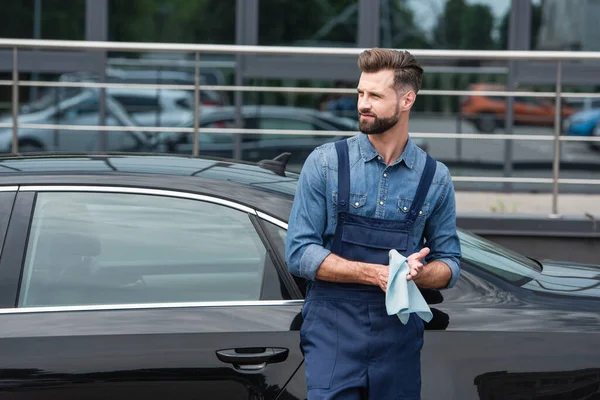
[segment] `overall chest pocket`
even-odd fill
[[[364,194],[351,193],[349,197],[349,209],[350,213],[360,215],[365,215],[366,209],[365,204],[366,206],[367,196],[368,195]],[[334,211],[338,211],[338,193],[333,191],[332,196],[332,203],[334,207]]]
[[[407,216],[412,206],[412,199],[406,198],[398,198],[398,212],[403,215]],[[424,203],[420,210],[417,210],[418,216],[417,214],[417,219],[429,216],[430,210],[430,206],[428,203]]]

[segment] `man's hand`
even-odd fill
[[[407,276],[407,280],[413,280],[418,277],[424,267],[423,263],[423,259],[430,253],[430,249],[426,247],[419,252],[411,255],[407,257],[407,261],[409,268],[410,272]]]
[[[385,292],[387,292],[387,287],[389,275],[389,266],[385,265],[379,265],[376,271],[376,275],[375,276],[377,285]]]

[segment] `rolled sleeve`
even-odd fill
[[[321,246],[314,244],[310,244],[306,249],[300,261],[300,266],[299,270],[301,276],[305,278],[310,280],[314,280],[318,269],[327,256],[331,255],[331,251]]]
[[[455,259],[447,258],[443,258],[442,259],[438,259],[434,260],[437,261],[445,263],[450,268],[452,276],[448,284],[445,288],[451,288],[454,286],[458,279],[460,274],[460,269],[459,264]]]
[[[445,288],[452,288],[456,283],[460,274],[460,258],[462,257],[459,239],[456,224],[456,208],[454,188],[449,171],[446,168],[446,174],[445,178],[446,186],[433,212],[426,222],[424,233],[426,244],[430,249],[430,253],[426,258],[426,262],[439,261],[443,262],[448,265],[452,273],[451,279]]]
[[[286,241],[286,261],[288,269],[292,274],[309,280],[314,280],[317,271],[323,261],[330,253],[323,245],[323,236],[327,223],[326,184],[324,173],[324,163],[320,149],[316,148],[309,156],[304,164],[299,178],[296,192],[290,216]]]

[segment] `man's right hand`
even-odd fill
[[[385,292],[387,292],[387,287],[389,275],[389,266],[385,265],[380,265],[377,267],[376,274],[376,284]]]

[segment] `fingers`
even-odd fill
[[[407,259],[410,263],[411,260],[416,260],[420,261],[424,258],[430,253],[430,249],[427,247],[424,248],[419,251],[419,252],[411,254]]]
[[[409,272],[407,275],[407,280],[413,280],[420,274],[422,270],[424,265],[422,263],[413,261],[414,262],[409,263]]]

